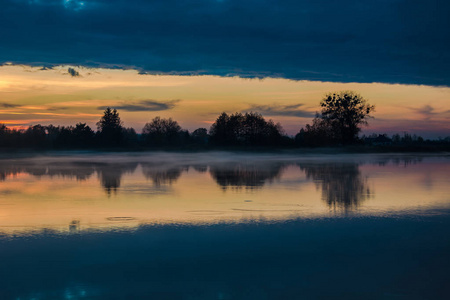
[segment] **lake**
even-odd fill
[[[262,154],[219,152],[193,153],[88,153],[59,152],[43,155],[1,155],[0,160],[0,299],[450,299],[450,155],[372,154],[315,155],[311,154]]]

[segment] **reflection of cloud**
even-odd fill
[[[163,102],[158,101],[154,100],[143,100],[136,103],[124,104],[114,106],[115,109],[119,109],[132,112],[143,111],[158,111],[169,110],[173,108],[180,100],[174,100]],[[100,106],[102,107],[98,107],[98,109],[102,110],[106,109],[106,106]]]
[[[253,105],[247,110],[255,111],[267,116],[286,116],[303,117],[307,118],[314,117],[315,113],[309,112],[310,111],[300,109],[304,104],[300,102],[299,104],[289,105],[279,105],[275,104],[271,105]]]

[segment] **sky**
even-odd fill
[[[0,0],[0,122],[10,127],[23,127],[36,124],[72,125],[83,121],[94,127],[106,105],[117,108],[125,125],[138,131],[155,116],[172,117],[184,128],[191,130],[201,127],[209,128],[220,113],[255,111],[282,124],[288,134],[294,134],[312,120],[324,95],[329,92],[353,89],[377,107],[364,132],[396,133],[409,132],[432,138],[450,136],[450,17],[450,2],[442,0],[419,1],[415,0],[342,0],[126,0]]]

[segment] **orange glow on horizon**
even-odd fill
[[[70,66],[80,73],[79,77],[71,77],[67,71],[68,66],[61,66],[45,70],[34,67],[11,65],[0,66],[0,118],[4,124],[55,125],[74,125],[79,122],[86,123],[93,128],[102,114],[104,106],[117,107],[126,127],[133,127],[139,133],[145,123],[157,116],[164,118],[170,117],[179,122],[182,127],[191,131],[214,122],[220,113],[225,112],[229,113],[250,111],[261,112],[265,118],[281,123],[287,133],[293,135],[302,127],[311,122],[315,113],[320,110],[319,102],[326,93],[343,90],[354,90],[376,106],[375,119],[369,119],[369,127],[362,128],[364,132],[401,132],[410,130],[420,132],[436,132],[436,135],[450,135],[450,88],[412,85],[370,83],[345,83],[296,81],[278,78],[246,79],[235,77],[197,76],[140,75],[134,70],[93,69]],[[47,116],[45,120],[35,116]]]

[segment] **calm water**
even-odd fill
[[[200,154],[137,153],[113,154],[58,154],[47,156],[0,158],[0,299],[448,299],[450,295],[450,162],[449,155],[290,155],[234,154],[225,152]]]

